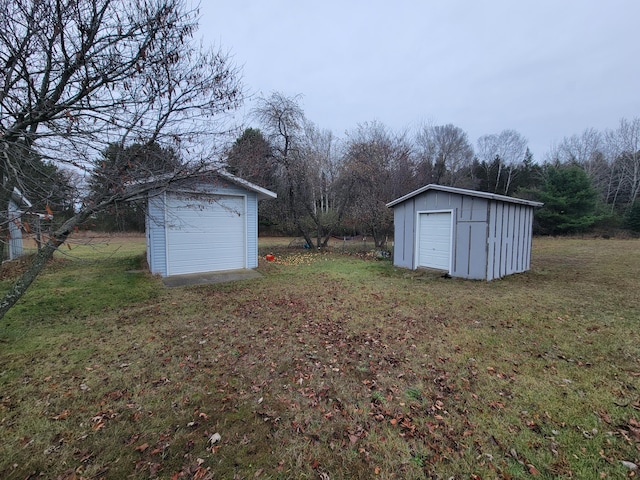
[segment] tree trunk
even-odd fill
[[[375,247],[378,248],[383,248],[386,243],[386,235],[379,234],[374,237],[375,241]]]
[[[309,248],[313,248],[314,247],[314,243],[306,230],[304,230],[298,223],[298,229],[301,234],[305,240]]]
[[[513,165],[509,165],[507,177],[504,190],[504,195],[510,195],[510,192],[511,184],[513,180],[513,172],[514,170]]]
[[[496,177],[496,181],[495,186],[493,190],[493,193],[498,193],[498,188],[499,188],[502,171],[502,161],[501,159],[498,163],[498,168]]]
[[[74,227],[86,219],[93,213],[93,208],[87,211],[79,213],[65,222],[51,237],[42,247],[35,256],[28,269],[24,272],[0,301],[0,319],[20,300],[33,282],[42,271],[55,252],[66,240],[72,231]]]

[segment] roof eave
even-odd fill
[[[543,202],[539,202],[485,192],[464,189],[433,184],[429,184],[405,195],[385,205],[389,208],[393,207],[411,198],[421,194],[429,190],[442,191],[446,192],[472,196],[482,198],[525,205],[533,207],[539,207],[543,206]]]
[[[27,209],[32,208],[32,204],[17,187],[14,187],[11,196],[11,198],[16,205],[20,208],[25,208]]]
[[[202,170],[192,175],[182,177],[172,178],[172,174],[165,174],[151,177],[142,181],[133,182],[134,185],[141,185],[157,183],[157,187],[165,189],[178,182],[192,178],[194,176],[212,174],[223,178],[230,182],[249,190],[256,192],[258,200],[269,199],[273,199],[277,198],[277,194],[271,191],[246,180],[236,176],[221,168]],[[152,186],[149,191],[155,190]]]
[[[258,200],[273,199],[278,198],[276,193],[245,180],[230,173],[225,170],[219,170],[215,173],[217,173],[224,178],[238,185],[253,191],[257,193]]]

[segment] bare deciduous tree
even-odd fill
[[[305,214],[304,199],[305,190],[303,186],[306,176],[306,165],[301,160],[301,142],[305,120],[304,113],[299,104],[301,95],[290,97],[278,92],[274,92],[268,97],[261,97],[253,111],[254,116],[262,126],[272,147],[275,164],[275,171],[278,195],[278,202],[291,225],[304,237],[308,245],[313,245],[308,230],[304,227],[303,220]]]
[[[614,206],[621,194],[623,197],[623,201],[626,206],[631,206],[640,195],[640,117],[636,117],[630,121],[626,119],[621,119],[617,129],[607,131],[605,135],[608,148],[608,152],[613,168],[618,174],[618,183],[614,200]]]
[[[494,186],[493,193],[500,193],[507,195],[510,193],[513,176],[516,171],[517,165],[524,160],[527,149],[527,140],[516,131],[507,129],[497,134],[484,135],[479,138],[477,142],[478,146],[478,157],[485,165],[490,166],[493,162],[498,161]],[[504,181],[502,178],[505,173]]]
[[[427,163],[432,173],[432,177],[423,183],[435,183],[453,186],[460,186],[473,160],[473,148],[469,142],[467,134],[462,129],[451,124],[440,126],[433,126],[425,125],[418,132],[416,141],[419,149],[419,163]],[[423,164],[422,169],[427,170]]]
[[[604,149],[602,134],[593,128],[587,128],[579,135],[573,135],[562,140],[558,146],[556,155],[561,162],[575,162],[583,166],[586,172],[590,174],[590,170],[594,167],[591,163]]]
[[[79,0],[66,2],[55,0],[0,0],[0,64],[3,68],[0,77],[0,174],[3,190],[0,209],[5,212],[8,192],[22,185],[30,153],[35,152],[42,158],[90,175],[96,158],[108,145],[157,144],[178,150],[189,160],[181,171],[162,180],[165,185],[175,176],[184,177],[201,167],[207,152],[197,146],[214,144],[203,137],[223,133],[225,114],[238,106],[242,96],[238,73],[225,53],[219,50],[205,50],[193,43],[198,13],[182,0]],[[57,229],[35,258],[31,267],[0,302],[0,318],[20,298],[54,252],[66,239],[75,226],[115,202],[142,195],[155,185],[140,182],[147,174],[140,168],[137,175],[125,174],[107,180],[115,186],[86,200],[70,219]]]
[[[260,99],[254,113],[257,120],[261,123],[272,146],[277,181],[278,201],[271,204],[269,208],[280,208],[282,216],[293,229],[304,238],[307,245],[320,247],[325,246],[332,232],[340,222],[349,199],[342,194],[350,190],[344,188],[344,182],[338,180],[338,167],[336,157],[336,142],[331,132],[322,130],[306,119],[299,104],[300,96],[289,97],[279,92],[274,92],[268,97]]]
[[[341,174],[337,150],[337,142],[331,131],[318,128],[315,124],[306,120],[301,146],[301,161],[307,165],[305,182],[307,191],[306,204],[307,215],[315,234],[316,246],[321,247],[326,246],[331,235],[340,224],[351,199],[349,188],[349,179]]]
[[[377,247],[384,246],[387,236],[392,230],[392,212],[385,204],[407,192],[412,187],[413,165],[410,159],[411,147],[404,134],[395,134],[379,122],[375,122],[360,124],[357,129],[350,133],[347,141],[344,165],[345,174],[353,180],[351,191],[354,198],[351,209],[352,222],[359,226],[363,232],[372,236]]]

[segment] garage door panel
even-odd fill
[[[171,196],[169,211],[173,212],[174,218],[168,220],[167,239],[169,264],[167,274],[172,275],[211,271],[232,270],[246,267],[246,249],[244,197],[224,196],[214,196],[194,198],[186,198],[182,196]]]
[[[422,213],[419,217],[418,261],[418,267],[424,267],[440,269],[448,271],[450,266],[451,244],[451,213],[447,212],[439,212],[435,213]]]

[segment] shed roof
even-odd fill
[[[18,208],[27,209],[32,208],[32,204],[17,187],[14,187],[11,195],[11,199],[15,204]]]
[[[232,174],[221,168],[211,168],[182,176],[171,173],[151,177],[141,181],[133,182],[134,186],[157,184],[157,187],[164,189],[170,189],[176,184],[180,182],[197,180],[197,179],[209,176],[217,176],[226,180],[236,185],[256,193],[258,200],[277,198],[277,194],[271,191]]]
[[[525,205],[535,207],[541,207],[544,203],[539,202],[485,192],[439,185],[435,184],[429,184],[403,196],[386,204],[387,207],[393,207],[411,198],[430,190],[440,191],[470,196],[500,201]]]
[[[215,173],[235,184],[257,193],[258,200],[266,199],[270,199],[277,198],[277,194],[269,190],[252,183],[246,180],[236,176],[223,169],[215,170]]]

